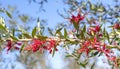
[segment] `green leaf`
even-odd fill
[[[103,32],[103,36],[105,36],[106,32],[106,30],[104,26]]]
[[[12,15],[7,11],[5,11],[5,12],[9,18],[12,18]]]
[[[82,32],[84,32],[85,34],[86,30],[86,26],[85,24]]]
[[[94,69],[95,63],[96,62],[94,62],[91,67],[90,69]]]
[[[113,28],[113,26],[108,26],[108,28]]]
[[[56,32],[55,35],[59,33],[62,29],[63,28],[59,28]]]
[[[56,47],[55,45],[52,53],[52,56],[53,58],[56,50]]]
[[[32,31],[32,36],[34,39],[35,34],[36,36],[36,30],[37,32],[36,27],[34,27],[34,29]]]
[[[25,46],[24,43],[20,49],[20,53],[21,53]]]
[[[26,15],[22,15],[18,17],[20,18],[22,22],[26,23],[28,20],[28,16]]]
[[[110,44],[110,38],[108,32],[106,32],[107,39]]]
[[[21,33],[25,36],[23,37],[30,38],[32,37],[27,33]]]
[[[98,51],[94,53],[94,57],[95,56],[100,52]]]
[[[67,34],[68,36],[67,31],[64,27],[64,38],[67,38]]]
[[[1,23],[0,25],[0,30],[5,31],[6,31],[6,29]]]
[[[86,64],[80,62],[79,65],[80,65],[85,68],[86,66]]]
[[[84,27],[80,34],[79,36],[78,34],[78,38],[82,37],[80,38],[84,39],[85,35],[84,34],[86,31],[86,25],[84,25]]]
[[[12,36],[16,35],[15,34],[15,29],[13,28],[11,32],[12,32]]]
[[[51,29],[49,27],[48,29],[49,33],[53,36],[53,33]]]
[[[73,57],[73,55],[71,54],[67,54],[66,57]]]
[[[79,29],[79,24],[75,22],[73,24],[75,29],[78,31]]]
[[[12,36],[10,36],[14,41],[18,41],[18,39],[16,37]]]
[[[45,40],[49,37],[45,36],[37,35],[37,37],[41,40]]]
[[[18,34],[18,38],[21,39],[22,39],[22,34]]]
[[[61,32],[62,31],[58,32],[59,37],[62,38],[64,37]]]
[[[90,9],[93,10],[95,9],[95,5],[94,4],[90,4]]]
[[[0,23],[4,28],[5,26],[5,22],[3,17],[0,17]]]

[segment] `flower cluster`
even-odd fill
[[[90,35],[98,33],[100,30],[101,29],[99,25],[98,25],[94,27],[90,27],[88,30],[88,34],[90,34]]]
[[[76,16],[72,15],[72,18],[70,18],[70,22],[73,23],[77,23],[78,25],[80,21],[84,19],[84,15],[83,17],[82,15],[78,13],[78,15]]]
[[[37,39],[33,39],[32,42],[33,43],[23,49],[28,50],[32,50],[34,52],[38,51],[42,52],[44,50],[48,50],[51,54],[54,48],[57,52],[56,43],[56,41],[55,40],[51,40],[49,41]]]
[[[81,47],[82,48],[78,49],[78,53],[86,52],[87,55],[87,57],[91,49],[92,50],[96,50],[96,51],[104,53],[107,57],[108,59],[116,63],[116,56],[112,55],[114,54],[113,51],[112,52],[109,48],[108,50],[105,43],[103,44],[100,42],[98,40],[95,36],[93,40],[89,39],[83,42]]]
[[[21,48],[17,46],[21,46],[23,44],[20,42],[15,42],[15,43],[10,40],[6,40],[7,44],[6,43],[7,52],[7,54],[9,50],[10,51],[13,46],[15,50],[19,50]]]

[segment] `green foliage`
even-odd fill
[[[25,15],[20,16],[18,17],[20,18],[22,22],[27,23],[29,17]]]
[[[22,33],[22,35],[26,38],[32,38],[29,33]]]
[[[36,34],[37,30],[35,26],[34,29],[32,31],[32,37],[34,38]]]
[[[48,27],[48,32],[51,33],[49,34],[53,36],[53,33],[51,29],[49,28]]]
[[[12,15],[7,11],[5,11],[6,15],[10,18],[12,18]]]
[[[64,38],[67,38],[68,36],[67,31],[64,27]]]

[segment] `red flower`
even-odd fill
[[[117,24],[114,24],[113,28],[115,29],[119,29],[120,28],[120,24],[119,23],[115,23]]]
[[[88,39],[87,41],[86,41],[82,43],[82,47],[78,50],[78,54],[79,53],[85,52],[88,57],[89,50],[90,42]]]
[[[33,42],[32,47],[32,51],[35,52],[39,50],[39,48],[41,48],[45,43],[45,41],[42,41],[38,39],[34,39]]]
[[[71,23],[75,23],[74,22],[78,24],[80,21],[84,19],[84,16],[81,16],[81,14],[79,14],[76,16],[72,15],[72,18],[70,20]]]
[[[7,48],[7,54],[8,52],[12,47],[12,41],[11,40],[7,40],[7,46],[6,44]]]
[[[42,41],[38,39],[33,39],[32,42],[32,44],[24,48],[24,50],[33,50],[31,51],[35,52],[39,50],[41,50],[41,47],[43,50],[43,47],[46,41]]]
[[[98,32],[100,31],[100,26],[98,24],[95,28],[95,31]]]
[[[16,46],[14,48],[15,50],[19,50],[20,48]]]
[[[94,37],[93,40],[91,40],[89,39],[83,42],[81,47],[78,49],[78,53],[80,53],[85,52],[88,57],[88,55],[90,50],[98,50],[96,51],[101,52],[105,54],[108,59],[109,60],[113,61],[116,65],[117,64],[116,60],[116,56],[112,55],[114,54],[113,51],[112,51],[109,49],[107,49],[107,45],[104,43],[103,45],[99,40],[98,42],[98,38]]]
[[[92,35],[93,32],[95,34],[100,31],[100,26],[98,25],[94,27],[90,27],[88,30],[88,34]]]
[[[57,52],[56,43],[56,41],[54,40],[50,40],[47,48],[51,54],[54,48],[55,49],[56,49]]]
[[[17,45],[21,46],[22,44],[22,42],[16,42]]]
[[[45,41],[44,39],[44,41],[37,39],[33,39],[32,44],[24,48],[26,50],[33,50],[31,51],[35,52],[39,50],[41,53],[43,50],[47,50],[51,53],[53,50],[53,48],[55,48],[57,52],[57,48],[55,47],[56,45],[56,41],[55,40]]]

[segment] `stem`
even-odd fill
[[[49,37],[45,40],[48,41],[52,40],[50,39],[60,42],[67,42],[65,41],[78,42],[79,44],[83,43],[83,40],[75,38],[70,38],[66,40],[67,39],[61,39],[58,37]],[[107,45],[108,48],[118,48],[116,49],[120,50],[120,46],[118,45]],[[28,42],[34,39],[18,39],[18,41],[24,42]],[[2,42],[3,41],[10,40],[14,41],[13,40],[9,38],[9,39],[4,40],[0,40]]]

